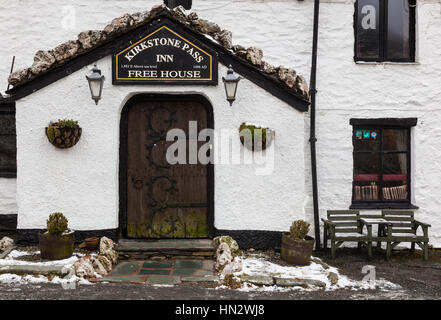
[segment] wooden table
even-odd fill
[[[381,248],[381,241],[383,241],[387,240],[388,231],[387,233],[388,228],[392,225],[388,220],[381,218],[360,218],[360,220],[362,224],[362,230],[364,225],[366,225],[368,232],[368,253],[369,257],[372,257],[372,242],[375,241],[377,242],[377,249]],[[378,225],[378,232],[376,238],[372,233],[372,226],[374,225]]]

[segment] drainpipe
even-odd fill
[[[315,250],[319,250],[321,248],[320,241],[320,232],[318,195],[317,178],[316,148],[315,122],[316,114],[316,78],[317,56],[318,30],[319,24],[319,10],[320,0],[315,0],[314,5],[313,39],[310,84],[310,139],[309,139],[311,151],[311,166],[312,180],[313,202],[314,219],[315,239]]]

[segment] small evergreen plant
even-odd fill
[[[50,235],[60,235],[68,229],[68,221],[66,217],[60,212],[55,212],[57,213],[52,213],[49,217],[47,221],[47,229]]]
[[[310,228],[310,224],[307,222],[303,220],[297,220],[292,223],[292,224],[290,228],[290,237],[291,237],[297,240],[304,240],[308,233]]]

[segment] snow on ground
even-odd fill
[[[41,275],[27,275],[23,276],[14,274],[0,274],[0,283],[9,284],[34,284],[47,283],[60,284],[63,286],[71,287],[76,284],[92,284],[92,283],[82,278],[69,274],[61,278],[56,276],[49,280],[48,277]],[[0,267],[13,265],[34,266],[63,266],[68,269],[71,269],[74,263],[80,258],[84,256],[84,254],[78,253],[74,253],[70,258],[59,260],[40,262],[35,262],[19,260],[16,260],[17,258],[29,255],[35,255],[41,253],[38,251],[26,251],[12,250],[5,259],[0,259]]]
[[[310,265],[304,266],[282,266],[271,262],[261,257],[252,255],[247,257],[242,257],[242,271],[233,274],[238,279],[240,275],[259,276],[268,276],[282,278],[292,278],[318,280],[326,284],[326,290],[346,289],[357,290],[377,289],[388,290],[400,289],[400,286],[383,279],[372,280],[368,281],[359,281],[353,280],[341,274],[337,268],[330,266],[326,269],[322,264],[311,261]],[[257,286],[246,282],[243,287],[238,290],[245,291],[276,291],[305,290],[309,291],[314,290],[318,290],[321,288],[310,288],[306,289],[301,287],[292,287],[266,286]],[[338,275],[338,282],[333,286],[327,276],[332,272]],[[322,261],[318,258],[314,258],[315,261]]]

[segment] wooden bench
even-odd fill
[[[362,232],[362,228],[359,217],[359,210],[327,210],[327,219],[322,219],[324,226],[324,249],[326,249],[328,240],[331,240],[331,257],[335,259],[335,253],[338,247],[340,247],[345,242],[357,242],[360,249],[361,244],[367,242],[368,239],[367,234]]]
[[[415,248],[415,243],[424,251],[424,260],[428,260],[428,244],[429,240],[428,233],[429,224],[420,222],[414,219],[414,211],[386,210],[382,210],[382,216],[391,223],[391,228],[388,228],[386,257],[389,259],[391,254],[392,249],[402,242],[411,242],[411,246],[412,252]],[[421,227],[424,235],[417,235],[417,231],[419,227]]]

